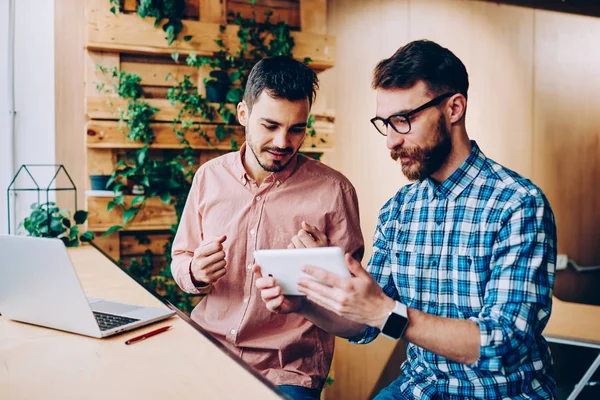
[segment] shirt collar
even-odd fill
[[[425,179],[426,183],[426,189],[430,199],[437,197],[443,199],[447,198],[454,201],[463,191],[478,175],[486,161],[486,157],[480,149],[475,141],[471,141],[472,147],[470,154],[461,166],[448,177],[445,181],[440,184],[435,182],[429,177]]]
[[[284,170],[272,173],[263,181],[267,183],[275,182],[279,185],[292,175],[296,169],[298,162],[299,156],[297,153],[288,164]],[[236,156],[233,168],[236,175],[244,185],[248,182],[254,181],[247,173],[243,163],[243,159],[247,150],[247,142],[245,142],[241,145],[237,156]]]

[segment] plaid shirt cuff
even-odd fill
[[[355,344],[367,344],[371,342],[379,335],[380,331],[379,329],[372,327],[367,325],[365,330],[363,334],[348,339],[350,343]]]

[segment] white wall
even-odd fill
[[[4,234],[7,230],[7,218],[6,189],[10,181],[10,163],[9,159],[10,151],[8,144],[9,143],[8,122],[8,105],[7,62],[6,57],[8,50],[8,21],[9,5],[8,0],[0,1],[0,41],[0,232]]]
[[[23,164],[51,164],[55,162],[55,116],[54,22],[54,0],[18,0],[16,5],[15,28],[15,106],[17,113],[15,125],[16,133],[16,146],[15,163],[17,167]],[[2,0],[0,6],[0,90],[0,231],[4,233],[7,229],[7,219],[6,190],[11,178],[11,169],[8,163],[9,156],[8,107],[7,95],[8,91],[7,72],[8,37],[8,0]],[[35,197],[30,194],[20,194],[17,199],[17,221],[21,221]],[[43,171],[39,170],[40,185],[47,184],[51,178],[50,170]]]

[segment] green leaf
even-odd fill
[[[173,75],[169,72],[166,77],[165,80],[166,81],[168,81],[172,76]]]
[[[52,218],[50,223],[50,227],[51,231],[56,233],[59,234],[65,231],[66,231],[66,229],[63,225],[61,220],[57,218]]]
[[[70,219],[66,218],[64,218],[62,219],[62,223],[66,228],[70,228],[71,227],[71,223]]]
[[[116,6],[115,8],[114,6],[110,8],[110,12],[114,14],[116,14]]]
[[[219,142],[223,140],[224,139],[227,132],[224,126],[222,125],[217,125],[215,128],[215,136],[216,138]]]
[[[102,235],[105,237],[123,228],[121,225],[115,225],[111,227]]]
[[[81,243],[82,242],[89,242],[93,240],[94,238],[94,233],[90,231],[86,231],[85,233],[80,236]]]
[[[242,99],[243,93],[241,89],[237,88],[231,88],[227,93],[226,98],[227,102],[233,103],[237,103],[241,101]]]
[[[133,207],[136,206],[145,202],[146,200],[145,196],[141,195],[137,195],[139,196],[134,197],[131,203],[132,208]]]
[[[230,74],[230,78],[231,82],[234,82],[240,79],[242,75],[243,74],[239,71],[235,71]]]
[[[72,241],[78,238],[79,230],[77,226],[73,226],[70,231],[69,236],[70,240]]]
[[[83,210],[78,210],[74,215],[74,219],[76,224],[79,225],[84,224],[88,216],[88,212]]]
[[[109,212],[113,210],[116,204],[113,199],[112,201],[111,199],[107,205],[107,211],[109,211]]]
[[[126,210],[125,211],[122,218],[123,222],[123,225],[125,225],[134,217],[138,214],[139,210],[139,208],[130,208]]]
[[[113,201],[116,205],[120,205],[123,206],[124,204],[124,195],[123,193],[113,199]]]
[[[138,165],[142,165],[145,163],[147,155],[147,147],[145,147],[138,151],[137,156],[137,161]]]
[[[171,204],[170,203],[171,198],[171,194],[169,193],[164,193],[160,195],[160,198],[163,203],[167,205]]]
[[[192,36],[190,35],[186,35],[188,36],[184,36],[183,40],[186,42],[189,42],[192,38]]]
[[[175,51],[171,54],[171,58],[176,62],[178,62],[179,57],[179,53]]]

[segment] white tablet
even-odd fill
[[[284,295],[305,295],[297,290],[297,281],[301,278],[307,277],[313,279],[315,279],[301,271],[303,266],[308,265],[315,266],[342,277],[350,277],[351,275],[346,266],[342,249],[338,247],[321,247],[323,248],[293,249],[259,250],[254,252],[255,263],[259,265],[263,276],[273,276],[278,284],[282,289]]]

